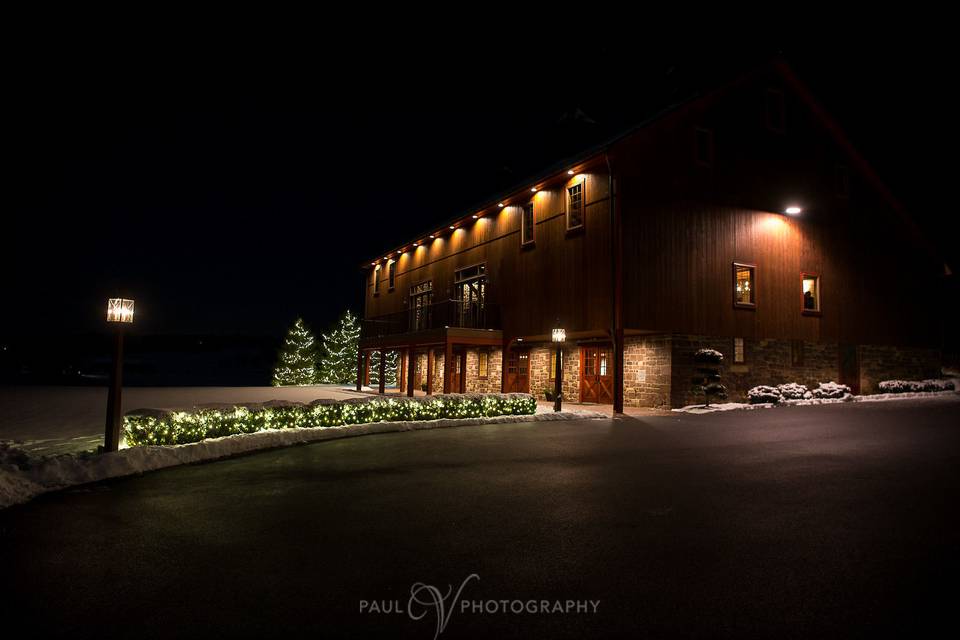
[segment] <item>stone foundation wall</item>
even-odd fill
[[[484,350],[488,353],[487,377],[479,378],[479,349],[467,349],[466,354],[466,377],[465,384],[467,393],[500,393],[502,384],[502,349],[497,349]]]
[[[552,390],[555,384],[551,377],[551,355],[556,348],[551,345],[530,348],[529,372],[530,392],[539,400],[545,400],[544,390],[548,388]],[[562,392],[564,400],[571,402],[579,402],[579,346],[572,344],[564,345],[562,385]]]
[[[434,358],[432,392],[435,394],[443,393],[443,376],[445,356],[443,351],[439,349],[429,351],[430,356]]]
[[[744,363],[734,363],[734,339],[725,337],[674,335],[672,342],[672,378],[671,401],[675,408],[704,402],[703,396],[692,392],[692,381],[696,367],[693,361],[695,352],[702,348],[712,348],[724,354],[724,360],[720,367],[722,383],[727,387],[728,395],[727,401],[747,402],[746,392],[752,387],[763,384],[774,385],[796,381],[809,387],[816,387],[820,382],[837,381],[839,373],[838,345],[829,343],[802,342],[803,357],[801,364],[792,365],[792,341],[767,339],[762,340],[744,339]]]
[[[625,406],[669,408],[671,400],[671,337],[666,335],[659,336],[627,337],[624,341],[624,402]]]
[[[941,377],[941,352],[936,349],[911,347],[902,347],[875,345],[863,345],[859,346],[861,394],[879,393],[878,382],[893,379],[916,380]]]

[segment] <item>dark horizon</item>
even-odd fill
[[[16,125],[9,151],[15,167],[11,213],[15,241],[8,255],[12,308],[41,308],[41,314],[4,314],[0,338],[13,343],[32,336],[102,333],[105,298],[120,294],[137,300],[137,319],[132,331],[141,335],[242,335],[278,337],[300,315],[318,332],[326,330],[348,306],[360,313],[360,264],[511,185],[635,123],[676,99],[783,55],[949,260],[956,265],[958,221],[943,210],[948,163],[917,162],[939,156],[946,104],[925,99],[937,80],[946,79],[946,62],[931,51],[893,52],[852,47],[828,51],[809,45],[796,48],[765,46],[725,53],[605,48],[603,59],[614,61],[597,76],[605,89],[566,90],[596,60],[566,61],[542,57],[504,71],[504,60],[472,59],[462,50],[464,65],[479,70],[442,85],[442,73],[418,75],[411,85],[366,83],[357,90],[357,74],[328,82],[293,82],[301,68],[295,64],[261,81],[264,69],[224,68],[212,79],[203,63],[190,69],[179,61],[114,60],[111,68],[79,74],[87,58],[63,62],[52,77],[29,69],[16,79]],[[502,83],[491,85],[490,71],[503,71]],[[398,53],[394,67],[415,61]],[[546,82],[557,91],[532,91]],[[538,70],[533,78],[522,77],[530,67]]]

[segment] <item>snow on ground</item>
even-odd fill
[[[601,413],[579,411],[475,418],[403,422],[384,422],[321,428],[295,428],[234,435],[181,445],[133,447],[107,454],[68,454],[36,459],[24,451],[6,444],[0,444],[0,508],[28,501],[39,494],[58,489],[179,465],[213,460],[259,450],[333,439],[383,433],[475,425],[566,420],[607,417]]]
[[[690,405],[680,408],[672,409],[672,411],[696,414],[709,413],[720,411],[766,409],[781,406],[803,406],[852,402],[875,402],[908,399],[931,398],[947,398],[951,397],[960,399],[960,392],[954,391],[943,391],[939,392],[912,392],[863,395],[854,396],[849,394],[842,398],[819,398],[782,400],[778,403],[724,403],[712,404],[708,407],[704,405]]]
[[[102,387],[0,387],[0,440],[18,441],[18,446],[35,455],[46,456],[95,450],[103,442],[107,389]],[[129,387],[123,390],[123,407],[125,412],[141,408],[186,408],[209,404],[231,404],[249,402],[263,402],[276,399],[307,403],[320,398],[337,399],[357,398],[357,392],[345,390],[341,384],[298,387]]]

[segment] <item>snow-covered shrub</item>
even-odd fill
[[[806,386],[798,383],[787,383],[785,384],[778,385],[777,389],[778,389],[783,400],[787,400],[806,399],[811,397],[811,394]]]
[[[721,383],[720,364],[723,359],[723,354],[713,349],[700,349],[694,353],[694,361],[697,365],[692,381],[694,393],[703,394],[705,399],[705,405],[709,406],[712,397],[726,398],[726,387]]]
[[[267,430],[301,427],[312,428],[389,421],[419,421],[446,418],[460,418],[511,415],[527,415],[535,413],[536,401],[531,394],[510,393],[506,394],[450,394],[413,398],[358,398],[339,401],[320,400],[307,405],[292,403],[279,405],[268,403],[227,408],[178,411],[140,410],[128,413],[124,418],[126,441],[129,446],[182,444],[223,436]]]
[[[952,380],[928,379],[917,381],[895,380],[882,381],[879,384],[880,393],[930,392],[954,390],[955,386]]]
[[[751,404],[776,403],[780,401],[781,397],[781,393],[778,387],[763,385],[752,387],[747,393],[748,397]]]
[[[818,399],[838,399],[843,398],[852,392],[849,386],[830,381],[825,383],[821,382],[817,388],[811,391],[811,397]]]

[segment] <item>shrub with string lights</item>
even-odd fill
[[[530,415],[536,411],[536,401],[531,394],[454,394],[415,398],[360,398],[343,401],[318,400],[308,405],[299,404],[238,406],[227,409],[203,409],[192,411],[139,410],[127,414],[124,419],[127,446],[188,444],[210,438],[275,429],[298,428],[319,428],[376,422],[423,421],[447,418],[474,418],[507,415]]]

